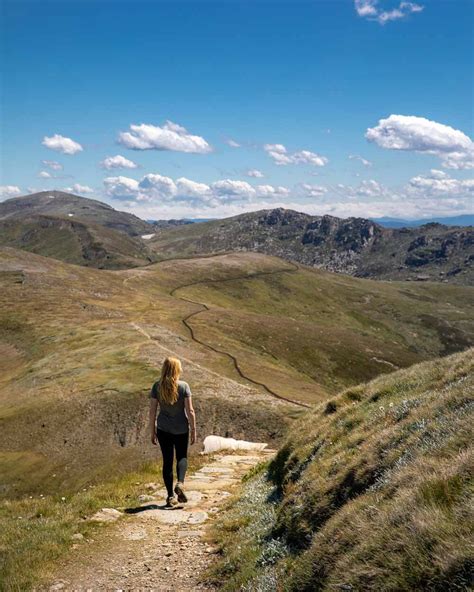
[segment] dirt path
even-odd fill
[[[228,454],[224,452],[217,454],[202,468],[187,478],[186,487],[189,502],[175,509],[165,509],[164,504],[165,491],[157,484],[147,484],[144,489],[142,505],[134,508],[121,509],[121,515],[113,511],[103,512],[104,521],[117,519],[116,523],[102,530],[93,541],[81,540],[74,545],[74,555],[58,569],[58,578],[46,587],[38,588],[38,592],[100,592],[104,591],[151,592],[184,592],[214,590],[203,582],[203,574],[214,559],[215,548],[211,545],[206,531],[208,526],[222,509],[223,503],[241,481],[241,477],[253,466],[270,458],[275,451],[265,450],[261,451],[243,451]]]
[[[186,328],[192,340],[196,343],[216,353],[224,356],[230,359],[236,371],[239,376],[253,385],[264,389],[271,396],[294,405],[306,408],[311,408],[311,406],[302,402],[291,399],[278,393],[266,384],[251,377],[243,371],[236,356],[225,350],[218,348],[211,344],[198,338],[190,322],[191,319],[203,313],[210,311],[211,309],[206,303],[200,302],[177,294],[178,291],[192,286],[213,284],[229,282],[239,280],[249,280],[261,277],[285,273],[293,273],[299,270],[299,266],[291,262],[287,262],[287,267],[270,271],[258,272],[244,274],[228,278],[195,281],[175,287],[169,293],[169,295],[187,303],[197,305],[200,309],[189,314],[180,320]],[[135,323],[130,324],[138,331],[149,339],[154,339],[138,325]],[[137,274],[124,279],[124,285],[128,285],[128,282],[142,274],[147,272],[139,269]],[[220,255],[213,255],[216,257],[222,256]]]

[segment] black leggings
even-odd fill
[[[185,475],[187,468],[187,455],[189,432],[182,434],[174,434],[157,429],[157,437],[161,448],[163,459],[163,470],[162,468],[163,479],[169,496],[173,496],[173,465],[174,451],[176,448],[176,462],[177,478],[179,482],[184,482]]]

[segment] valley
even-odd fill
[[[386,375],[387,379],[404,369],[466,350],[474,344],[473,289],[458,283],[389,281],[362,278],[324,270],[287,258],[247,250],[219,253],[190,254],[187,249],[155,250],[162,231],[157,229],[147,265],[130,256],[146,242],[140,237],[112,228],[104,218],[101,224],[75,220],[73,234],[61,234],[68,221],[42,212],[36,221],[28,216],[0,221],[11,232],[2,234],[4,242],[39,225],[46,231],[34,246],[50,256],[30,252],[31,241],[24,249],[0,246],[0,359],[1,497],[5,505],[0,515],[0,525],[8,541],[2,567],[8,591],[28,589],[56,573],[57,563],[71,549],[71,537],[78,528],[89,539],[97,535],[86,519],[100,507],[122,507],[143,495],[143,482],[156,481],[159,457],[147,434],[148,394],[165,356],[172,355],[182,359],[185,379],[191,384],[198,421],[198,443],[191,448],[191,464],[199,470],[202,439],[210,434],[268,443],[275,449],[316,409],[325,408],[339,393]],[[83,232],[94,230],[103,242],[109,232],[120,237],[123,259],[114,261],[111,248],[97,268],[84,259],[84,249],[71,239],[83,224]],[[165,233],[198,228],[201,224],[189,224]],[[30,558],[20,571],[18,562],[26,553]]]

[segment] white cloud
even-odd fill
[[[376,21],[383,25],[390,21],[399,20],[404,18],[411,14],[422,12],[425,6],[409,1],[401,1],[398,6],[388,10],[384,10],[380,8],[378,0],[354,0],[355,10],[360,17]]]
[[[240,148],[241,146],[241,144],[230,138],[229,138],[225,140],[225,141],[227,145],[233,148]]]
[[[448,177],[448,174],[444,171],[443,171],[436,169],[431,169],[430,171],[430,175],[431,177],[436,179],[440,179]]]
[[[315,185],[314,184],[302,183],[301,187],[303,194],[307,197],[313,198],[317,197],[317,198],[321,197],[327,193],[327,188],[323,186]]]
[[[93,189],[86,185],[82,185],[78,183],[77,183],[72,186],[73,187],[68,187],[64,188],[64,191],[69,192],[80,194],[91,193],[95,192],[94,191]]]
[[[254,178],[263,178],[264,176],[264,174],[259,170],[255,169],[254,169],[247,170],[246,175],[246,176]]]
[[[355,0],[355,9],[359,16],[364,17],[376,17],[378,12],[376,6],[378,0]]]
[[[4,186],[0,186],[0,198],[5,199],[11,198],[19,195],[23,192],[21,190],[18,186],[10,185],[2,185]]]
[[[386,187],[374,179],[362,180],[357,186],[353,186],[341,184],[337,184],[333,189],[335,193],[347,199],[352,201],[360,199],[365,199],[369,200],[377,198],[378,199],[385,199],[390,200],[400,198],[399,194]]]
[[[214,182],[210,186],[213,193],[217,198],[227,202],[231,201],[248,200],[256,196],[256,192],[255,188],[245,181],[239,181],[227,179]]]
[[[106,177],[103,182],[105,187],[106,193],[109,196],[116,199],[124,199],[133,200],[138,193],[139,185],[138,181],[124,176],[119,176],[115,177]]]
[[[291,164],[307,164],[320,167],[325,166],[328,162],[327,158],[307,150],[301,150],[290,154],[284,145],[280,144],[265,144],[263,148],[266,153],[273,159],[274,163],[280,166],[285,166]]]
[[[83,147],[78,143],[70,138],[68,138],[58,134],[56,134],[50,137],[45,136],[41,144],[48,148],[68,155],[73,155],[79,152],[83,151]]]
[[[60,171],[63,170],[63,167],[59,162],[55,161],[47,160],[43,160],[41,161],[44,166],[56,171]]]
[[[176,186],[174,182],[171,178],[157,174],[146,174],[139,183],[138,186],[140,193],[137,199],[151,199],[155,197],[164,198],[170,198],[176,196]]]
[[[46,171],[41,171],[38,175],[38,177],[44,179],[48,179],[53,178],[53,175],[50,173]]]
[[[354,155],[350,154],[348,158],[351,160],[356,160],[360,162],[365,166],[368,167],[372,166],[372,162],[364,158],[359,155]]]
[[[134,169],[139,167],[136,163],[120,155],[115,156],[107,157],[100,163],[101,168],[108,170],[116,168]]]
[[[433,169],[428,176],[421,175],[413,177],[409,182],[408,186],[408,190],[419,195],[426,197],[461,197],[469,199],[474,198],[474,179],[467,179],[463,180],[455,179],[443,172]]]
[[[379,120],[378,125],[373,128],[368,128],[365,135],[368,140],[377,144],[382,148],[394,150],[412,151],[438,156],[441,160],[442,164],[445,168],[460,169],[474,168],[474,144],[470,138],[462,132],[449,126],[432,121],[422,117],[397,115],[392,114],[388,118]]]
[[[188,153],[208,153],[212,151],[212,148],[205,139],[200,136],[192,135],[183,127],[170,121],[166,121],[164,125],[161,127],[148,124],[130,125],[130,131],[119,133],[118,142],[131,149],[136,150],[166,150],[183,152]]]
[[[206,184],[193,181],[183,177],[176,180],[177,195],[178,194],[182,196],[188,196],[192,198],[202,199],[205,200],[211,197],[212,193],[211,188]]]
[[[284,198],[290,195],[289,189],[283,186],[274,186],[265,184],[267,185],[258,185],[255,189],[257,198]]]
[[[147,174],[139,181],[125,177],[109,177],[104,180],[105,192],[108,197],[135,203],[145,202],[152,203],[185,203],[194,207],[214,208],[226,203],[248,202],[258,199],[283,199],[289,195],[289,190],[284,186],[261,185],[253,186],[245,181],[226,179],[216,181],[210,184],[201,183],[182,177],[176,180],[159,174]]]

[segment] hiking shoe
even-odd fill
[[[166,500],[166,507],[175,507],[178,503],[178,502],[175,497],[176,496],[168,496]]]
[[[176,485],[174,490],[177,495],[178,501],[178,502],[183,503],[187,503],[188,499],[184,491],[182,482],[181,484],[179,481]]]

